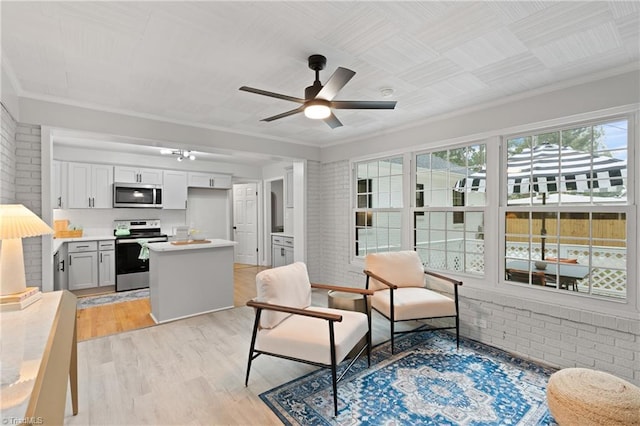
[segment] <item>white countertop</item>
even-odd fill
[[[290,237],[293,238],[293,235],[288,233],[282,232],[272,232],[271,235],[274,236]]]
[[[90,235],[83,235],[82,237],[68,238],[54,238],[52,245],[52,254],[55,255],[63,243],[71,242],[90,241],[95,241],[114,240],[116,236],[112,235],[98,234],[94,235],[88,234]]]
[[[150,243],[148,246],[150,250],[158,252],[190,250],[207,249],[221,247],[226,247],[233,246],[237,245],[237,242],[228,240],[220,239],[209,239],[207,243],[184,244],[180,245],[176,245],[169,242]]]

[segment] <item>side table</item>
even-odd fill
[[[366,305],[362,295],[358,294],[332,290],[327,292],[328,300],[328,307],[330,308],[367,313],[366,309]],[[355,347],[351,350],[347,356],[347,358],[354,358],[366,344],[367,340],[366,334]]]

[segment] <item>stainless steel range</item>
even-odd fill
[[[168,241],[167,235],[161,233],[161,229],[160,220],[156,219],[148,220],[120,220],[114,221],[114,234],[116,238],[116,291],[121,291],[137,289],[149,287],[149,259],[140,259],[143,246],[140,242],[145,242],[149,244]]]

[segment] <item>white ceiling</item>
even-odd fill
[[[13,2],[1,1],[3,66],[14,81],[18,95],[92,107],[319,146],[326,146],[417,123],[432,117],[594,74],[637,65],[640,60],[640,2],[347,2]],[[258,120],[295,108],[297,104],[237,90],[244,85],[304,98],[304,88],[312,83],[315,75],[307,66],[307,56],[318,53],[328,57],[327,67],[320,75],[324,83],[339,65],[357,72],[335,99],[339,100],[398,100],[395,111],[338,110],[336,114],[345,126],[333,130],[323,122],[309,120],[301,114],[269,123]],[[393,88],[395,94],[384,99],[382,88]]]

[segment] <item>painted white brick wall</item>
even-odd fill
[[[15,203],[15,197],[16,171],[15,167],[16,161],[16,143],[15,138],[17,123],[2,103],[0,113],[1,124],[0,151],[0,204],[10,204]]]
[[[323,201],[321,197],[322,182],[321,181],[321,166],[319,162],[315,161],[307,161],[307,210],[306,214],[307,232],[307,263],[308,271],[311,282],[319,282],[321,275],[322,265],[320,261],[322,257],[322,233],[323,229],[322,224],[323,219],[322,214]]]
[[[640,386],[640,321],[519,299],[463,286],[461,290],[460,308],[461,316],[461,335],[482,342],[526,358],[558,368],[577,367],[592,368],[608,372]],[[319,282],[364,286],[364,275],[350,264],[350,184],[349,161],[340,161],[321,165],[322,217],[322,265]],[[486,321],[486,328],[481,328],[477,325],[480,320]]]
[[[15,141],[16,148],[15,153],[15,202],[24,205],[36,214],[40,216],[42,212],[41,193],[41,133],[40,126],[18,123],[16,128]],[[34,286],[41,287],[42,276],[41,245],[41,236],[23,239],[24,260],[27,286]]]
[[[362,281],[347,268],[349,263],[350,229],[350,193],[349,178],[350,174],[348,161],[341,161],[332,163],[322,164],[321,171],[322,223],[323,227],[321,235],[322,258],[321,260],[322,282],[340,285],[356,285],[363,286]]]

